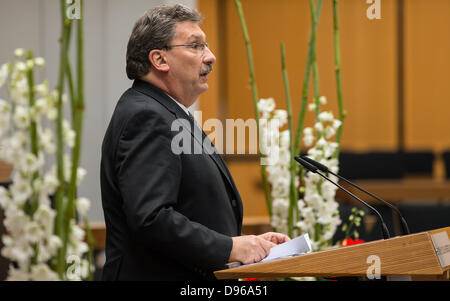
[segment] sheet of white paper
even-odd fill
[[[292,239],[289,241],[271,248],[268,256],[260,262],[265,262],[276,259],[288,257],[311,252],[311,245],[308,233]]]
[[[444,231],[436,233],[431,235],[431,238],[433,243],[440,262],[442,268],[446,267],[450,265],[450,241],[446,231],[444,229]]]

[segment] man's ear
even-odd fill
[[[150,62],[153,67],[154,68],[159,71],[166,72],[169,70],[169,66],[167,62],[167,58],[165,52],[159,49],[154,49],[149,52],[149,56],[148,57]]]

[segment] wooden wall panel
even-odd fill
[[[398,96],[404,94],[404,139],[407,150],[429,148],[439,151],[450,147],[450,122],[446,121],[450,110],[450,86],[448,82],[450,78],[450,0],[404,0],[404,19],[402,36],[404,37],[403,52],[399,55],[399,24],[398,13],[400,0],[382,0],[380,20],[369,20],[365,14],[369,4],[360,0],[339,1],[342,76],[344,105],[348,115],[344,125],[342,149],[355,151],[386,150],[395,151],[401,143],[398,134]],[[308,0],[241,0],[245,15],[253,49],[256,77],[260,98],[274,97],[278,107],[286,109],[280,63],[280,42],[284,41],[286,45],[287,65],[292,95],[295,125],[297,121],[311,23]],[[205,16],[204,29],[210,40],[216,40],[217,44],[211,46],[219,60],[210,80],[210,90],[201,97],[200,106],[207,116],[238,119],[254,118],[246,52],[240,24],[233,0],[199,0],[199,7]],[[331,110],[337,115],[331,0],[324,0],[319,26],[317,43],[321,94],[327,97],[329,103],[326,108]],[[259,164],[258,160],[246,161],[229,161],[229,166],[243,197],[246,217],[266,214],[263,192],[256,183],[260,182]],[[307,127],[313,123],[313,114],[309,112],[306,119]],[[403,71],[403,82],[399,82],[399,71]],[[312,83],[309,102],[312,98]]]
[[[406,145],[408,149],[427,148],[438,152],[450,148],[450,26],[450,0],[407,0],[405,4],[405,114],[406,132],[405,130]]]

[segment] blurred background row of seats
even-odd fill
[[[433,173],[433,169],[437,155],[431,151],[403,152],[387,152],[380,151],[376,152],[367,152],[363,153],[349,152],[341,152],[339,157],[340,169],[339,174],[349,179],[399,179],[409,175],[431,176]],[[442,158],[445,162],[447,178],[450,178],[450,151],[442,153]]]
[[[339,175],[352,180],[399,180],[412,177],[426,178],[440,180],[450,180],[450,150],[438,154],[427,150],[413,152],[390,152],[376,151],[361,153],[344,151],[340,153],[339,162],[340,166]],[[450,205],[448,201],[450,195],[445,199],[435,199],[431,198],[406,200],[397,203],[396,200],[385,200],[394,203],[400,211],[408,223],[411,233],[416,233],[450,226]],[[380,224],[378,217],[365,208],[361,208],[366,212],[365,221],[358,229],[362,240],[371,241],[382,238]],[[401,227],[397,214],[388,207],[382,205],[372,205],[380,212],[392,235],[401,235]],[[353,206],[344,202],[340,206],[340,214],[343,221],[347,220]],[[435,169],[437,160],[440,160],[444,171],[440,177],[436,177]],[[343,233],[338,231],[333,239],[337,241],[343,238]],[[380,194],[379,197],[385,198]]]

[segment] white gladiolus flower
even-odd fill
[[[285,110],[275,110],[274,113],[273,118],[278,119],[280,123],[279,127],[281,127],[287,123],[287,111]]]
[[[52,234],[53,232],[53,225],[56,214],[54,210],[50,208],[50,206],[46,204],[40,204],[33,217],[34,220],[43,226],[44,229],[46,233]]]
[[[25,63],[28,70],[31,70],[34,66],[34,60],[30,59],[25,61],[27,62]]]
[[[41,238],[44,234],[40,226],[37,222],[32,221],[24,225],[24,234],[25,239],[32,243],[37,243]]]
[[[43,185],[42,189],[47,193],[49,194],[53,194],[56,190],[59,184],[59,181],[56,176],[55,167],[54,169],[44,175]]]
[[[70,129],[64,132],[64,140],[68,147],[73,148],[75,144],[75,141],[76,135],[75,131],[74,131]]]
[[[342,124],[343,123],[339,120],[337,119],[336,118],[333,122],[332,126],[336,129],[338,129]]]
[[[83,198],[79,198],[76,200],[76,204],[77,210],[82,216],[86,216],[87,212],[88,211],[90,207],[90,203],[89,199],[82,197]]]
[[[0,87],[7,82],[9,101],[0,99],[0,159],[14,165],[12,183],[8,188],[0,187],[0,208],[4,210],[4,223],[6,230],[1,236],[4,245],[0,254],[16,264],[9,268],[8,280],[58,280],[59,276],[49,264],[57,259],[56,255],[63,244],[60,238],[55,235],[55,218],[58,212],[51,208],[50,196],[54,195],[60,184],[56,174],[56,165],[48,169],[45,163],[46,154],[54,154],[56,150],[56,141],[52,128],[43,128],[42,122],[55,120],[57,116],[58,98],[57,90],[49,91],[47,80],[33,87],[28,86],[27,72],[45,65],[44,58],[24,59],[25,50],[20,48],[14,52],[20,60],[0,66]],[[88,251],[88,246],[84,241],[85,231],[75,223],[73,217],[70,221],[70,229],[65,233],[69,239],[66,254],[74,254],[80,258]],[[63,121],[63,138],[66,144],[73,147],[76,135],[69,122]],[[66,148],[62,152],[65,167],[64,181],[70,181],[72,160],[70,154],[65,154]],[[76,199],[77,211],[85,216],[91,203],[85,198]],[[76,186],[80,183],[87,171],[77,165]],[[33,144],[34,135],[30,135],[32,121],[37,131],[37,145]],[[83,269],[81,277],[86,278],[89,272],[85,261],[82,261]],[[35,94],[35,103],[30,107],[29,98],[31,88]],[[68,95],[62,94],[62,101],[67,103]],[[67,196],[63,194],[63,202]]]
[[[30,197],[32,193],[32,189],[30,184],[29,179],[23,178],[20,176],[15,176],[12,184],[10,189],[12,196],[12,198],[18,205],[22,205]]]
[[[9,69],[7,64],[2,64],[0,68],[0,88],[4,85],[7,79],[8,75],[8,69]]]
[[[30,116],[29,112],[27,108],[23,106],[17,106],[14,113],[13,120],[15,124],[18,128],[24,129],[28,127],[30,122]]]
[[[17,71],[22,72],[26,71],[27,67],[25,63],[21,62],[17,62],[19,63],[16,63],[15,68],[16,66]]]
[[[41,155],[37,157],[34,154],[30,153],[26,153],[22,158],[19,163],[19,167],[22,172],[28,173],[32,173],[36,171],[42,167],[44,163],[43,160],[43,156]]]
[[[280,146],[284,149],[288,149],[290,145],[290,134],[289,130],[286,130],[280,133]]]
[[[4,209],[6,209],[11,202],[11,200],[8,194],[8,192],[6,188],[2,186],[0,186],[0,207]]]
[[[314,136],[310,135],[305,135],[303,138],[304,143],[306,147],[308,147],[312,146],[312,145],[314,141]]]
[[[319,139],[316,144],[318,148],[319,147],[323,147],[326,146],[327,142],[323,137]]]
[[[325,96],[321,96],[320,98],[319,96],[319,101],[321,105],[325,105],[327,102],[327,98]]]
[[[267,99],[261,98],[259,102],[258,103],[258,108],[261,113],[263,112],[267,112],[269,113],[273,111],[275,107],[275,103],[273,98],[265,98]]]
[[[50,269],[48,265],[46,264],[39,264],[31,267],[31,280],[36,281],[55,281],[59,279],[57,273]]]
[[[316,104],[315,103],[312,103],[308,104],[308,109],[309,111],[313,111],[316,110]]]
[[[314,128],[317,130],[315,131],[322,132],[324,128],[323,129],[323,124],[320,122],[316,122],[314,126]]]
[[[32,256],[35,254],[33,249],[30,244],[26,240],[22,239],[18,240],[16,240],[15,243],[10,246],[7,247],[2,250],[2,255],[6,257],[16,261],[20,264],[28,264]]]
[[[34,62],[36,65],[36,66],[40,67],[44,67],[45,65],[45,59],[41,57],[36,57],[38,58],[34,58]]]
[[[34,106],[30,109],[31,111],[31,115],[33,120],[38,121],[39,118],[43,115],[44,115],[47,110],[47,100],[44,98],[40,98],[35,101]]]
[[[319,121],[324,122],[332,122],[334,119],[333,114],[330,112],[321,112],[318,116]]]
[[[61,246],[62,248],[62,243],[61,239],[57,236],[55,235],[51,235],[48,240],[48,251],[52,254],[56,254],[56,253]]]
[[[40,131],[40,142],[41,146],[44,150],[46,153],[51,154],[55,153],[56,149],[56,146],[52,131],[48,128],[45,129]]]
[[[14,55],[16,58],[20,58],[24,56],[25,52],[26,51],[22,48],[17,48],[16,50],[15,48]]]
[[[31,279],[27,270],[22,268],[16,268],[12,265],[11,264],[8,271],[8,275],[7,280],[10,281],[28,281]]]

